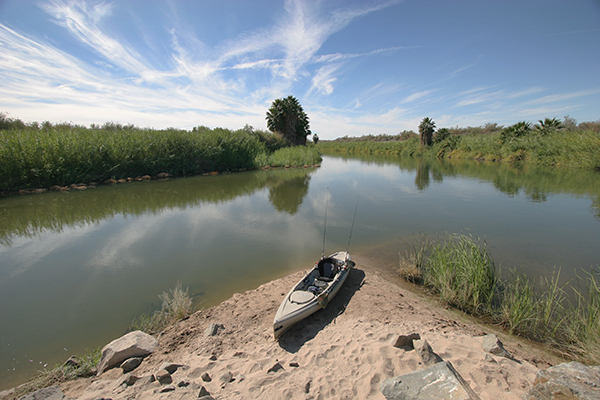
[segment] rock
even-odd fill
[[[141,180],[144,181],[148,181],[152,179],[150,175],[145,175],[141,177]]]
[[[140,378],[130,373],[123,376],[119,379],[116,381],[115,388],[117,388],[124,385],[127,386],[131,386],[139,380],[140,380]]]
[[[113,179],[108,179],[104,181],[103,180],[103,184],[108,185],[113,185],[117,183],[117,181]]]
[[[232,374],[231,371],[228,371],[224,373],[219,380],[220,382],[224,384],[226,383],[233,382],[235,379]]]
[[[496,363],[497,365],[497,362],[493,356],[487,353],[485,355],[485,361],[491,363]]]
[[[126,183],[127,182],[126,179],[118,179],[117,182],[120,183]]]
[[[424,339],[422,339],[413,341],[414,348],[418,353],[424,365],[429,366],[441,362],[442,360],[433,350],[428,342]]]
[[[299,367],[299,363],[294,361],[293,361],[289,363],[289,366],[292,367]]]
[[[199,398],[203,398],[207,396],[210,397],[210,394],[204,386],[202,386],[198,395]]]
[[[418,333],[413,333],[409,335],[400,335],[394,340],[392,345],[395,347],[400,348],[414,349],[414,346],[413,341],[422,339]]]
[[[172,383],[172,379],[171,375],[167,370],[161,369],[156,372],[155,375],[156,380],[163,385]]]
[[[219,172],[215,171],[211,171],[213,172],[208,173],[208,175],[214,176],[219,175]]]
[[[205,382],[211,382],[212,380],[210,376],[206,371],[203,375],[202,373],[201,379]]]
[[[174,391],[176,390],[176,387],[173,385],[169,385],[162,387],[156,390],[155,392],[158,393],[164,393]]]
[[[560,364],[538,372],[531,389],[524,397],[524,399],[531,400],[557,400],[561,399],[584,400],[600,399],[600,366],[586,366],[578,362],[569,362]]]
[[[278,362],[276,362],[266,373],[277,372],[284,369],[282,365]]]
[[[102,349],[100,362],[98,368],[98,375],[102,374],[106,370],[120,364],[125,360],[132,357],[143,357],[148,355],[155,351],[158,346],[158,341],[150,335],[140,331],[134,331],[114,340],[108,344]]]
[[[212,354],[209,358],[209,360],[214,361],[218,360],[217,359],[217,356],[214,354]]]
[[[65,397],[61,389],[58,385],[45,388],[39,390],[21,397],[20,396],[19,400],[63,400]]]
[[[159,370],[165,370],[171,374],[175,373],[179,368],[185,367],[185,365],[165,362],[159,367]]]
[[[435,364],[431,367],[400,376],[385,380],[381,383],[380,388],[382,393],[387,400],[427,400],[431,399],[448,400],[480,400],[477,395],[454,368],[450,362],[446,361]]]
[[[204,332],[205,336],[214,336],[218,333],[219,329],[224,329],[224,327],[222,324],[216,323],[212,323],[206,328]]]
[[[508,358],[511,358],[511,355],[504,348],[500,340],[493,334],[484,335],[482,344],[484,351],[496,355]]]
[[[57,185],[51,185],[49,189],[53,191],[59,191],[61,187]]]
[[[74,367],[72,368],[77,368],[80,366],[80,362],[78,358],[76,356],[72,356],[68,358],[63,365],[63,366]]]
[[[157,178],[160,179],[166,179],[171,177],[172,175],[168,173],[164,172],[160,172],[162,173],[157,174]]]
[[[236,382],[240,382],[244,381],[246,377],[242,374],[237,374],[234,378],[234,379]]]
[[[138,384],[142,386],[143,386],[147,385],[156,381],[156,379],[154,375],[152,374],[150,374],[139,379]]]
[[[143,359],[143,357],[133,357],[124,361],[120,366],[124,373],[127,373],[132,371],[140,365]]]
[[[184,379],[184,380],[179,381],[177,384],[178,387],[186,387],[190,385],[190,381]]]

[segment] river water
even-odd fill
[[[266,282],[312,265],[322,255],[325,207],[328,203],[325,253],[347,249],[357,200],[358,209],[351,239],[351,253],[375,255],[383,266],[394,266],[414,236],[424,233],[432,237],[445,233],[461,233],[485,239],[489,253],[502,268],[515,268],[536,280],[551,274],[554,267],[560,268],[563,283],[600,265],[600,173],[588,171],[555,169],[526,169],[491,163],[434,161],[377,157],[354,158],[324,157],[321,168],[258,171],[104,186],[83,191],[0,198],[0,390],[17,385],[44,367],[50,368],[71,356],[103,345],[126,332],[133,318],[160,307],[159,295],[174,288],[179,281],[189,292],[198,307],[210,307],[228,298],[234,293],[252,289]]]

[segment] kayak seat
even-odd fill
[[[339,269],[336,260],[329,258],[325,258],[320,260],[318,264],[319,276],[320,274],[319,280],[328,281],[332,280],[338,272]]]

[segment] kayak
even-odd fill
[[[287,294],[281,304],[275,316],[273,326],[275,339],[279,339],[283,333],[295,324],[322,308],[326,307],[329,302],[339,291],[353,266],[355,265],[347,251],[340,251],[320,260]]]

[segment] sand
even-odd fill
[[[450,361],[474,391],[483,399],[520,399],[529,389],[538,370],[550,366],[548,355],[527,344],[494,331],[500,337],[513,359],[487,355],[482,348],[482,336],[493,329],[461,317],[458,313],[447,310],[421,295],[395,284],[392,277],[374,267],[369,260],[355,257],[356,268],[352,270],[344,286],[327,307],[296,325],[278,341],[273,340],[272,322],[276,311],[285,294],[307,271],[302,271],[265,284],[254,290],[235,295],[219,305],[196,313],[188,319],[169,328],[159,336],[160,349],[146,359],[132,374],[142,377],[154,373],[162,363],[169,362],[186,365],[173,374],[173,384],[177,389],[167,393],[156,393],[158,382],[148,385],[135,384],[125,389],[114,389],[114,382],[124,374],[119,368],[109,370],[99,377],[71,382],[61,386],[67,396],[83,399],[109,398],[116,399],[152,399],[181,398],[186,389],[197,391],[201,385],[216,399],[385,399],[378,388],[382,380],[425,368],[415,350],[394,347],[393,343],[398,336],[416,333],[429,342],[436,353],[445,361]],[[214,336],[205,336],[205,329],[212,323],[222,324],[224,328]],[[211,378],[211,382],[204,382],[201,377],[206,371]]]

